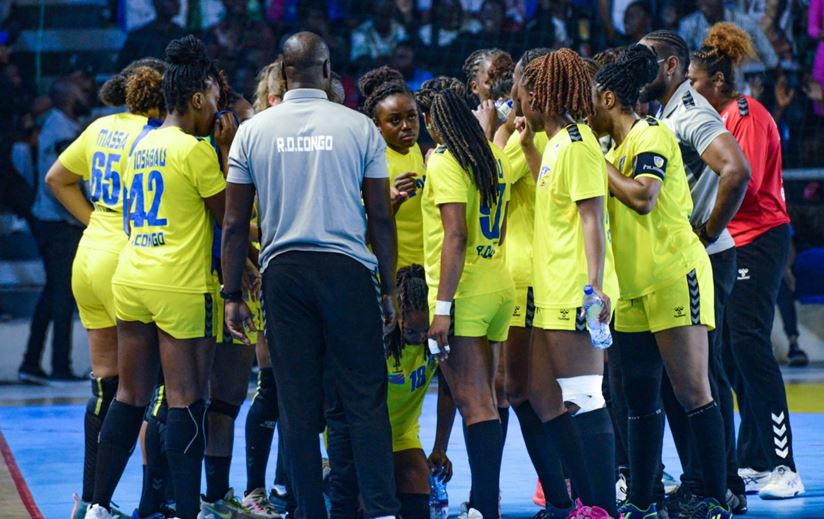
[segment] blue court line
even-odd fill
[[[0,408],[0,426],[40,509],[46,519],[66,519],[71,509],[71,494],[81,490],[83,455],[83,434],[82,429],[84,405],[65,406],[17,407]],[[796,461],[807,489],[806,497],[785,501],[763,501],[751,495],[749,518],[824,518],[824,414],[794,413],[792,417]],[[524,446],[517,419],[512,413],[502,469],[501,485],[504,517],[521,518],[531,517],[538,509],[530,502],[536,479]],[[456,514],[461,501],[465,500],[469,491],[469,471],[460,423],[456,423],[448,452],[453,462],[455,475],[448,488],[452,513]],[[139,499],[142,474],[139,448],[132,457],[114,499],[124,511],[131,513]],[[237,419],[231,481],[239,494],[245,489],[244,426],[248,402]],[[426,397],[421,425],[421,436],[425,450],[431,448],[435,430],[435,396],[431,393]],[[681,472],[671,437],[665,437],[664,460],[668,471],[675,476]],[[274,477],[275,447],[268,467],[268,481]]]

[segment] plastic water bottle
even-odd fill
[[[429,478],[431,491],[430,496],[430,519],[447,519],[449,515],[449,509],[448,496],[445,483],[441,480],[441,474],[434,475],[430,474]]]
[[[594,291],[591,285],[585,285],[584,290],[583,310],[586,316],[587,326],[594,348],[603,349],[609,348],[612,344],[612,339],[610,329],[608,323],[602,323],[598,320],[598,316],[601,310],[603,305],[602,301]]]
[[[499,121],[504,122],[506,121],[513,107],[513,101],[510,99],[500,99],[494,102],[498,113],[498,117]]]

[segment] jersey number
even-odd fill
[[[492,240],[500,238],[500,223],[503,204],[503,199],[506,188],[506,183],[498,183],[498,201],[495,212],[494,221],[492,221],[490,208],[484,204],[481,205],[480,210],[480,224],[483,235],[488,239]]]
[[[421,366],[410,374],[411,384],[411,392],[413,392],[420,388],[424,386],[426,381],[426,366]]]
[[[118,172],[114,170],[114,166],[120,162],[121,155],[112,153],[108,154],[101,152],[97,152],[92,156],[91,175],[91,198],[93,202],[97,202],[101,200],[108,205],[112,205],[117,203],[120,195],[120,176]]]
[[[146,190],[154,194],[151,206],[148,212],[146,212],[144,199],[145,197],[143,177],[144,173],[138,173],[134,175],[131,188],[129,192],[129,218],[133,227],[141,227],[145,225],[152,226],[165,226],[168,220],[164,218],[158,218],[158,213],[164,189],[164,183],[162,175],[159,171],[154,170],[148,173],[148,179]]]

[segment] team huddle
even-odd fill
[[[439,76],[411,92],[400,72],[384,66],[360,78],[361,114],[340,105],[345,97],[320,37],[300,32],[285,42],[282,56],[261,71],[254,105],[232,91],[198,39],[191,36],[170,43],[165,60],[139,59],[118,74],[100,91],[103,102],[129,110],[95,120],[59,157],[45,179],[59,201],[86,227],[73,265],[72,287],[89,340],[94,380],[84,422],[86,441],[82,495],[77,496],[73,518],[203,519],[304,517],[429,518],[431,485],[453,477],[447,448],[456,411],[461,413],[472,487],[459,517],[473,519],[501,517],[499,481],[510,410],[514,410],[537,478],[538,518],[722,519],[745,513],[752,488],[764,499],[790,498],[805,492],[794,465],[786,394],[768,342],[773,310],[789,244],[789,222],[783,197],[780,141],[774,121],[761,104],[736,90],[737,68],[754,52],[748,35],[730,23],[713,26],[701,49],[692,55],[676,33],[658,30],[634,45],[584,59],[571,49],[530,49],[516,61],[502,49],[479,49],[465,60],[466,79]],[[255,357],[259,382],[245,423],[247,488],[237,498],[229,482],[234,429]],[[138,440],[143,454],[144,479],[139,506],[131,516],[115,509],[112,497]],[[665,415],[670,425],[684,471],[678,492],[667,496],[661,479]],[[418,435],[425,394],[435,374],[439,377],[436,439],[428,456]],[[267,492],[266,469],[276,425],[279,429],[277,488]],[[587,333],[600,323],[613,331],[610,349]],[[731,390],[738,396],[743,421],[737,446]],[[419,144],[421,120],[436,146],[424,155]],[[599,302],[592,314],[583,309],[584,289]],[[329,466],[320,464],[319,434],[329,451]],[[736,262],[754,277],[736,281]]]

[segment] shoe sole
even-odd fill
[[[759,497],[764,500],[780,500],[791,499],[799,497],[805,493],[805,490],[800,490],[791,495],[781,495],[781,496],[773,494],[763,494],[759,493]]]

